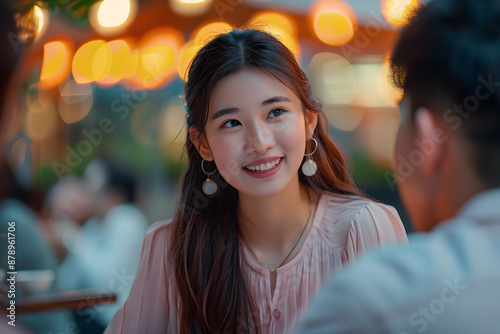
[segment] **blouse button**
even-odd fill
[[[278,319],[280,317],[281,313],[278,309],[275,309],[273,312],[274,317]]]

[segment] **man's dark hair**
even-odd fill
[[[404,95],[410,98],[411,120],[417,108],[425,107],[434,113],[439,113],[445,123],[465,137],[473,149],[468,152],[479,175],[489,188],[500,186],[500,97],[500,0],[440,0],[424,5],[416,11],[402,31],[391,58],[392,78],[396,86],[404,90]]]

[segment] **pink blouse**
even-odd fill
[[[276,270],[276,284],[274,293],[271,297],[270,275],[268,270],[254,262],[244,244],[240,243],[243,270],[251,292],[257,297],[257,305],[260,315],[262,333],[292,333],[298,329],[301,316],[316,293],[328,277],[341,270],[369,249],[392,243],[409,243],[404,228],[396,210],[392,207],[355,196],[343,196],[325,193],[320,197],[311,228],[298,254],[289,262]],[[123,306],[114,316],[105,333],[178,333],[178,307],[177,288],[168,254],[171,226],[167,221],[153,224],[148,230],[145,237],[139,269],[128,299]]]

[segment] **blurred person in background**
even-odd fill
[[[417,231],[428,232],[412,236],[410,248],[393,247],[368,256],[353,267],[331,280],[313,303],[305,319],[301,333],[360,333],[383,334],[422,333],[449,334],[492,334],[500,331],[500,0],[435,0],[420,8],[403,29],[391,57],[392,76],[397,86],[405,91],[400,106],[402,118],[396,144],[396,172],[401,196]]]
[[[12,270],[7,270],[8,232],[9,222],[15,222],[15,271],[44,269],[55,270],[57,265],[57,258],[44,238],[38,224],[38,219],[34,212],[23,203],[23,189],[8,165],[6,158],[6,135],[14,115],[13,100],[17,87],[16,66],[21,57],[22,51],[19,44],[13,45],[18,41],[16,25],[6,0],[0,0],[0,156],[0,176],[2,180],[2,186],[0,190],[0,268],[7,272]],[[51,312],[47,313],[16,315],[15,327],[8,325],[9,318],[2,312],[6,311],[2,306],[0,325],[0,332],[4,334],[11,333],[24,333],[26,327],[35,333],[71,333],[66,326],[70,320],[69,314],[62,312]],[[3,302],[10,302],[6,295],[4,278],[2,280],[0,290]],[[54,283],[46,292],[55,292],[55,287]],[[16,297],[21,297],[23,292],[17,288]]]
[[[83,179],[71,175],[63,178],[50,189],[46,197],[45,210],[46,209],[48,230],[46,234],[47,238],[58,255],[61,262],[67,254],[67,250],[71,243],[78,233],[79,228],[95,215],[94,204],[94,195],[89,182]]]
[[[72,191],[72,199],[54,193],[54,198],[65,203],[52,203],[51,207],[64,208],[64,215],[81,225],[77,232],[65,236],[64,244],[68,252],[59,269],[58,276],[64,289],[68,290],[94,288],[117,294],[117,302],[96,306],[90,309],[75,312],[75,316],[80,328],[86,333],[102,333],[116,311],[127,298],[138,266],[143,236],[146,228],[146,219],[141,211],[134,205],[135,195],[135,178],[121,163],[111,159],[98,159],[93,161],[86,167],[83,180],[73,180],[78,182],[76,189],[58,189]],[[91,213],[85,212],[89,206],[87,195],[77,194],[78,189],[91,192]],[[82,219],[92,216],[82,224]]]

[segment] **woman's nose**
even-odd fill
[[[255,125],[249,130],[247,135],[245,149],[246,153],[250,153],[255,152],[260,154],[264,153],[275,145],[273,132],[268,127],[260,125]]]

